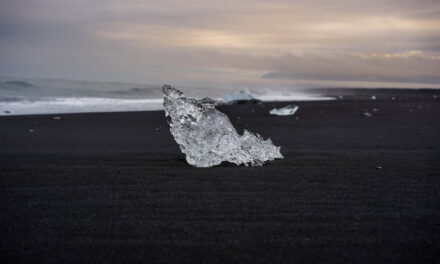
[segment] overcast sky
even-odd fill
[[[0,75],[4,76],[116,81],[151,83],[166,83],[192,85],[230,85],[250,82],[275,83],[291,82],[300,84],[304,81],[339,82],[390,82],[440,84],[440,0],[301,0],[297,1],[279,0],[192,0],[188,1],[166,0],[0,0]]]

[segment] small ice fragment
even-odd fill
[[[29,129],[28,131],[31,133],[35,132],[34,131],[34,129]]]
[[[248,101],[257,101],[255,98],[248,93],[244,91],[241,91],[237,93],[233,93],[225,95],[223,99],[223,102],[227,104],[242,103]]]
[[[373,108],[372,111],[374,112],[378,112],[380,110],[377,108]]]
[[[432,96],[435,100],[437,97],[437,95],[435,94]]]
[[[377,169],[379,170],[382,169],[382,166],[378,166],[374,168]]]
[[[338,98],[342,100],[343,99],[343,95],[339,95]]]
[[[393,100],[394,102],[395,98],[394,96],[390,98],[392,99],[390,100]]]
[[[59,120],[62,118],[59,116],[55,116],[51,118],[54,120]]]
[[[372,115],[372,114],[368,112],[364,112],[364,116],[369,117],[373,116]]]
[[[277,109],[277,108],[272,109],[269,113],[272,115],[283,116],[287,116],[294,115],[299,108],[297,105],[288,105],[282,108]]]
[[[376,96],[374,95],[372,95],[371,98],[371,100],[376,100]]]
[[[244,135],[239,135],[226,115],[215,108],[215,101],[208,98],[200,100],[185,97],[183,93],[176,89],[168,85],[163,85],[163,104],[170,128],[171,133],[178,144],[181,150],[186,156],[186,161],[191,165],[198,167],[211,167],[226,161],[240,165],[240,164],[256,166],[261,165],[265,162],[279,158],[284,158],[280,152],[280,147],[275,146],[270,139],[264,140],[260,135],[244,130]]]

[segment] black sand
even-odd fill
[[[188,166],[171,136],[162,112],[113,113],[0,117],[1,251],[1,263],[26,262],[30,263],[71,262],[85,263],[166,262],[183,263],[207,262],[272,263],[333,262],[366,263],[389,262],[412,263],[433,263],[440,260],[440,194],[440,99],[433,97],[433,92],[410,92],[400,91],[394,101],[388,92],[376,94],[377,100],[347,96],[342,100],[327,102],[299,102],[300,109],[294,117],[269,116],[268,112],[272,107],[286,104],[240,105],[221,108],[240,131],[245,128],[271,138],[282,149],[285,159],[272,162],[262,167],[243,167],[227,164],[207,169],[199,169]],[[363,116],[367,110],[372,117]]]

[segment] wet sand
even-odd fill
[[[375,263],[379,262],[432,263],[439,261],[440,229],[440,99],[433,97],[434,92],[410,92],[400,91],[393,101],[389,92],[376,92],[376,100],[348,95],[342,100],[323,102],[297,102],[300,108],[295,116],[285,117],[269,116],[270,108],[283,106],[288,103],[247,104],[221,107],[240,132],[245,128],[269,138],[280,147],[285,159],[271,162],[262,167],[247,167],[228,164],[206,169],[188,166],[169,132],[163,112],[105,113],[0,117],[1,263],[70,262],[84,263],[113,262],[231,263],[328,262]]]

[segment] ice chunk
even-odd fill
[[[282,108],[277,109],[277,108],[272,109],[269,113],[272,115],[285,116],[294,115],[299,108],[297,105],[288,105]]]
[[[248,102],[252,102],[254,103],[260,101],[256,99],[251,95],[247,92],[243,91],[239,91],[241,92],[228,94],[223,97],[223,102],[227,104],[241,103]]]
[[[372,95],[371,98],[371,100],[376,100],[377,99],[375,95]]]
[[[170,126],[170,130],[175,140],[179,145],[182,152],[186,155],[186,159],[189,164],[198,167],[209,167],[217,165],[225,161],[237,164],[252,165],[262,165],[265,161],[269,161],[278,158],[284,158],[280,152],[280,147],[274,146],[270,139],[265,140],[259,135],[245,130],[243,136],[239,135],[226,115],[214,108],[215,101],[211,99],[207,98],[200,100],[186,98],[182,92],[168,85],[164,85],[163,88],[164,109]]]

